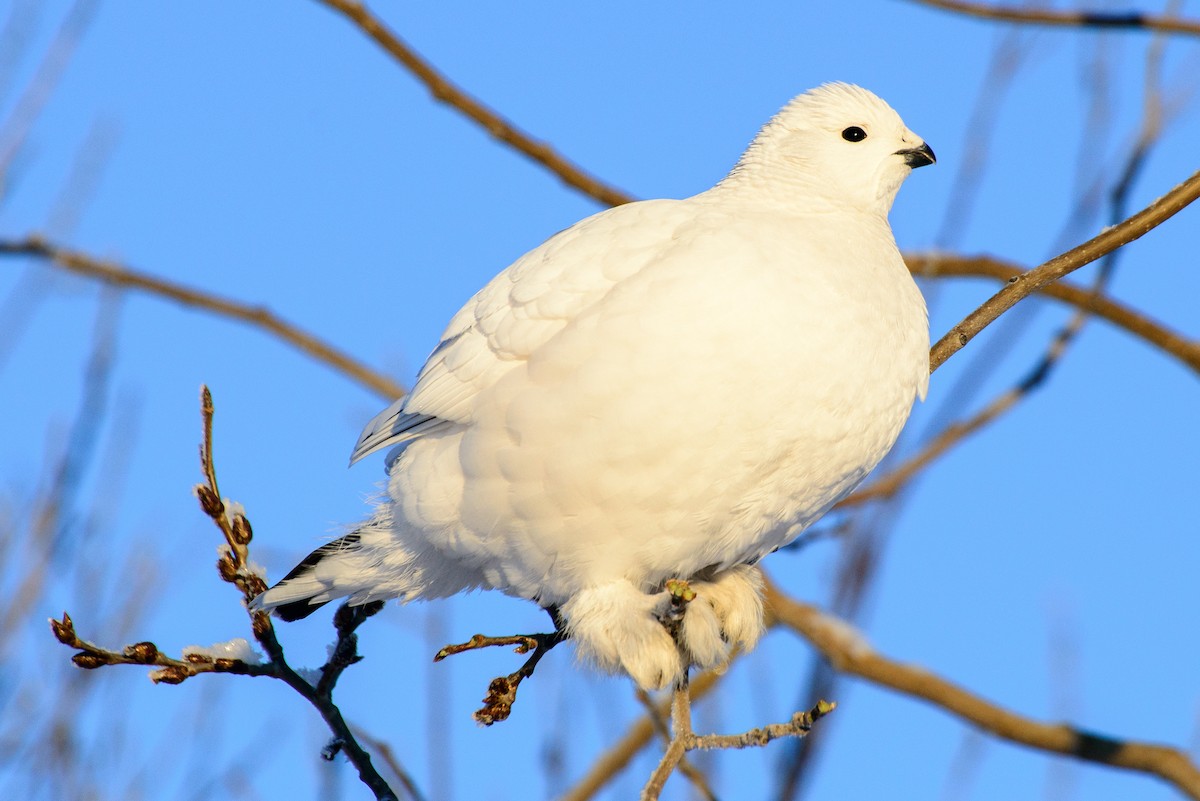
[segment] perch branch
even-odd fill
[[[814,723],[834,710],[837,704],[821,700],[809,711],[795,713],[788,723],[773,724],[734,735],[696,735],[692,728],[690,695],[686,671],[674,690],[671,703],[672,717],[672,736],[665,754],[642,791],[640,801],[657,801],[667,780],[689,751],[701,749],[724,749],[763,746],[772,741],[784,737],[804,737],[810,732]]]
[[[632,724],[622,739],[613,745],[593,763],[587,774],[557,800],[559,801],[587,801],[592,798],[627,767],[636,755],[640,753],[653,741],[656,730],[655,718],[662,718],[670,713],[669,700],[665,706],[660,704],[654,716],[647,714]],[[726,674],[709,671],[702,674],[690,685],[692,700],[699,699],[714,690]]]

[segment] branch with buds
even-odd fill
[[[369,754],[360,744],[331,698],[335,685],[345,669],[363,658],[357,653],[357,627],[382,608],[382,601],[354,607],[344,605],[336,611],[333,621],[337,637],[314,685],[288,664],[268,612],[250,613],[253,636],[268,656],[263,662],[244,638],[212,648],[187,648],[180,659],[165,655],[153,642],[140,642],[112,651],[78,637],[71,615],[49,621],[53,634],[60,643],[77,650],[71,661],[81,668],[92,669],[121,664],[157,666],[150,676],[155,683],[178,684],[200,673],[223,673],[274,678],[285,682],[317,709],[331,730],[331,739],[321,753],[329,761],[344,752],[378,801],[398,801],[398,796],[374,768]],[[212,455],[213,400],[207,387],[202,388],[201,403],[204,435],[200,453],[204,482],[193,488],[203,511],[221,531],[225,540],[219,551],[217,568],[222,580],[237,587],[246,603],[268,588],[262,571],[251,562],[248,547],[254,533],[241,505],[224,499],[219,492]]]

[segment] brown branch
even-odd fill
[[[1147,773],[1166,781],[1192,799],[1200,799],[1200,771],[1181,750],[1166,746],[1116,739],[1080,730],[1065,724],[1046,724],[1014,713],[994,704],[923,668],[897,662],[875,652],[865,640],[854,635],[846,622],[832,618],[813,606],[789,599],[769,579],[766,584],[766,602],[779,622],[804,637],[840,672],[863,678],[873,683],[928,702],[999,738],[1043,751],[1065,755],[1100,764]]]
[[[1076,307],[1103,319],[1171,355],[1200,374],[1200,341],[1187,338],[1142,313],[1103,295],[1096,295],[1091,289],[1060,282],[1041,286],[1036,291],[1042,295]],[[986,256],[961,256],[905,254],[910,271],[923,277],[975,277],[988,278],[1007,283],[1016,281],[1025,271],[1016,265]]]
[[[354,0],[318,0],[325,5],[339,12],[423,83],[435,99],[452,107],[482,127],[488,134],[546,168],[568,185],[608,207],[630,202],[635,198],[604,182],[560,154],[545,142],[536,139],[454,84],[419,55],[361,3]]]
[[[29,236],[19,240],[0,240],[0,255],[21,255],[39,258],[61,269],[120,288],[143,291],[173,300],[183,305],[198,308],[266,330],[303,353],[357,381],[387,399],[392,400],[404,394],[404,388],[394,381],[261,306],[253,306],[199,289],[190,287],[64,248],[37,236]]]
[[[958,0],[913,0],[917,3],[956,13],[987,19],[1007,22],[1081,28],[1096,28],[1155,32],[1200,36],[1200,22],[1181,19],[1171,16],[1148,14],[1140,12],[1065,11],[1024,7],[1018,8]]]
[[[1200,172],[1197,172],[1147,207],[1122,222],[1103,231],[1099,235],[1035,268],[1010,279],[1006,286],[947,332],[931,349],[931,373],[984,329],[1019,301],[1051,284],[1066,275],[1139,238],[1200,197]]]
[[[667,721],[665,715],[660,713],[659,707],[645,690],[639,688],[635,691],[637,699],[646,711],[660,739],[669,747],[671,743],[671,731]],[[700,797],[706,801],[718,801],[705,774],[689,760],[684,756],[678,760],[678,770],[689,780]]]

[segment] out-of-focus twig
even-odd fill
[[[13,633],[29,616],[30,609],[43,602],[43,589],[53,576],[52,564],[67,552],[73,538],[68,536],[75,522],[73,516],[83,478],[95,462],[97,441],[108,411],[109,393],[120,312],[119,299],[109,296],[103,299],[97,311],[92,348],[84,372],[80,402],[71,424],[67,440],[56,460],[45,491],[37,501],[28,533],[22,539],[27,552],[19,580],[0,613],[0,656],[17,641]]]
[[[4,195],[4,188],[11,164],[21,150],[29,133],[45,105],[53,94],[78,44],[90,23],[97,4],[96,0],[76,0],[66,14],[51,44],[45,51],[34,76],[26,85],[8,117],[0,126],[0,196]]]
[[[1019,23],[1081,28],[1096,28],[1138,31],[1153,31],[1172,34],[1200,36],[1200,22],[1182,19],[1173,16],[1149,14],[1141,12],[1074,11],[1043,8],[1017,7],[957,0],[912,0],[917,3],[953,12],[990,20]]]
[[[769,579],[766,583],[766,602],[779,623],[803,636],[840,672],[863,678],[876,685],[927,701],[995,737],[1044,751],[1073,757],[1087,761],[1146,773],[1164,780],[1192,799],[1200,799],[1200,769],[1180,750],[1172,747],[1111,738],[1080,730],[1067,725],[1042,723],[1004,709],[923,668],[895,661],[876,652],[866,640],[845,622],[832,618],[815,607],[787,598]]]
[[[404,394],[404,388],[386,376],[368,367],[356,359],[261,306],[250,305],[200,289],[190,287],[65,248],[36,236],[16,240],[0,240],[0,255],[36,257],[64,270],[122,288],[144,291],[264,329],[309,356],[357,381],[387,399],[396,399]]]
[[[606,183],[563,156],[547,143],[538,140],[451,82],[393,32],[363,4],[354,0],[318,0],[323,4],[339,12],[349,20],[427,87],[435,99],[452,107],[479,125],[490,135],[541,165],[560,178],[563,182],[604,205],[615,206],[630,202],[634,199],[626,193]]]
[[[400,762],[393,749],[388,743],[367,733],[359,726],[352,727],[359,740],[375,751],[392,772],[413,801],[426,801],[426,797],[416,784],[412,777]]]

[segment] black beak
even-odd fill
[[[923,143],[920,147],[900,150],[894,155],[900,155],[904,157],[905,164],[913,169],[923,166],[934,164],[936,160],[934,152],[928,145]]]

